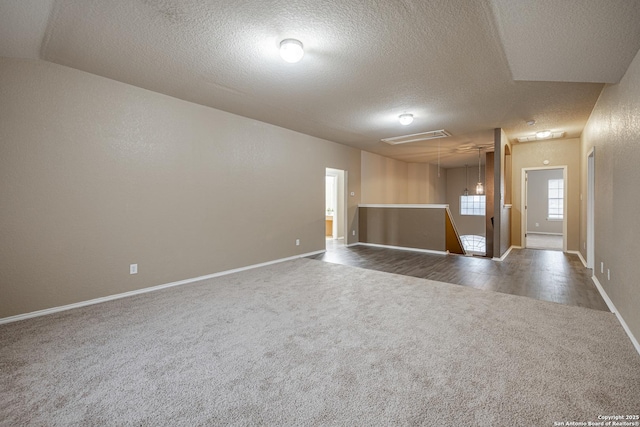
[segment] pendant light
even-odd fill
[[[463,192],[464,197],[469,195],[468,186],[468,164],[465,164],[465,171],[466,175],[465,184],[465,188]]]
[[[440,141],[438,141],[438,158],[437,171],[437,175],[439,179],[440,177]]]
[[[476,186],[476,194],[480,195],[484,194],[484,189],[483,185],[481,181],[481,148],[478,148],[478,165],[479,163],[478,170],[479,168],[478,175],[478,182]]]

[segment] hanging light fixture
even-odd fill
[[[480,195],[484,194],[484,189],[483,185],[481,181],[481,149],[479,146],[478,151],[478,165],[479,163],[478,170],[478,182],[476,186],[476,194]]]
[[[465,180],[465,188],[463,192],[464,197],[465,196],[468,196],[469,193],[468,188],[468,164],[465,164],[466,179]]]

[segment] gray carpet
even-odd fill
[[[613,314],[431,281],[305,259],[300,259],[192,284],[25,321],[0,326],[0,424],[4,426],[35,425],[309,425],[552,426],[554,421],[597,421],[598,415],[640,413],[640,358]]]

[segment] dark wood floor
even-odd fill
[[[564,253],[559,251],[528,249],[513,249],[505,260],[501,262],[479,257],[468,257],[457,255],[441,255],[357,245],[350,247],[330,244],[326,253],[309,257],[312,259],[445,282],[487,290],[529,297],[547,301],[605,311],[610,311],[591,279],[591,270],[584,267],[577,255]]]

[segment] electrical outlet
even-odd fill
[[[601,262],[601,274],[604,273],[604,262]]]
[[[130,275],[137,274],[138,272],[138,265],[136,264],[130,264]]]
[[[610,269],[607,269],[607,280],[610,280]]]
[[[352,196],[355,196],[355,192],[351,192],[350,195],[350,196],[354,197]]]
[[[356,235],[356,231],[354,230],[352,230],[352,235],[355,236]]]
[[[535,225],[535,227],[539,227],[539,223],[536,222]]]
[[[300,239],[296,239],[296,246],[299,246],[300,244]]]

